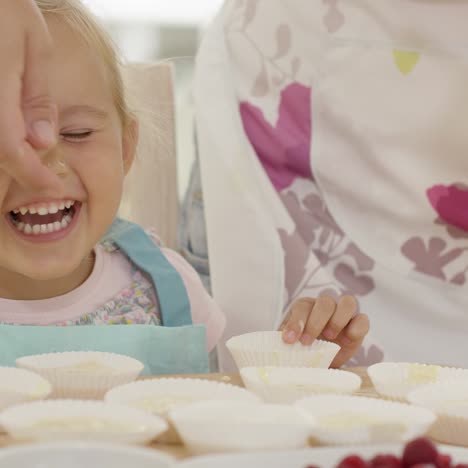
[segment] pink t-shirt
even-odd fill
[[[152,284],[119,250],[107,250],[99,244],[95,249],[95,264],[92,273],[84,283],[74,290],[64,295],[44,300],[23,301],[0,299],[0,323],[23,325],[69,325],[92,324],[139,324],[144,323],[161,324],[159,309]],[[162,252],[182,277],[190,301],[193,324],[205,324],[207,331],[207,344],[208,352],[212,350],[222,335],[225,325],[225,316],[206,291],[196,271],[177,253],[167,248],[161,248]]]

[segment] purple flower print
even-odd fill
[[[366,347],[362,346],[346,365],[354,367],[361,366],[369,366],[378,363],[382,362],[384,359],[384,351],[377,346],[373,344],[366,349]]]
[[[414,269],[419,272],[431,276],[442,279],[446,279],[444,268],[462,255],[463,249],[459,248],[447,249],[447,243],[442,239],[435,237],[430,238],[427,245],[421,237],[412,237],[402,245],[401,250],[404,256],[414,263]]]
[[[310,159],[311,129],[311,88],[293,82],[282,91],[279,112],[279,116],[276,126],[272,126],[264,117],[263,112],[257,107],[247,102],[241,102],[240,111],[245,131],[259,159],[276,190],[280,191],[290,186],[297,177],[312,178]]]

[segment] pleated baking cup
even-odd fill
[[[468,446],[468,379],[456,379],[452,381],[447,381],[430,384],[419,388],[409,393],[408,399],[411,403],[422,406],[431,410],[437,414],[437,420],[431,429],[429,434],[437,441],[457,445]]]
[[[45,399],[50,395],[52,388],[49,382],[38,374],[27,370],[10,367],[0,367],[0,411],[10,406],[25,402]]]
[[[328,393],[339,394],[350,394],[358,390],[361,385],[361,378],[354,373],[341,370],[298,367],[246,367],[239,370],[246,388],[261,397],[265,402],[274,403],[290,403],[311,395]]]
[[[166,420],[133,408],[96,401],[64,400],[48,400],[50,401],[26,403],[9,408],[0,413],[0,424],[10,435],[14,440],[27,441],[85,440],[117,442],[135,444],[142,444],[150,442],[167,429]]]
[[[468,381],[468,370],[434,365],[398,362],[386,362],[372,365],[368,369],[368,374],[377,392],[382,396],[389,399],[405,401],[409,392],[421,386],[433,383],[461,378],[466,378]]]
[[[237,336],[231,338],[225,343],[233,357],[239,369],[246,367],[262,367],[266,366],[299,367],[328,368],[337,354],[340,348],[337,344],[320,340],[316,340],[310,345],[303,345],[298,342],[291,345],[284,343],[281,332],[269,331],[271,332],[255,332]]]
[[[192,453],[198,454],[212,452],[241,451],[280,449],[293,449],[306,446],[314,425],[314,419],[301,409],[286,405],[274,405],[233,401],[221,401],[201,402],[171,410],[169,414],[169,418],[175,426],[183,441]]]
[[[309,412],[316,420],[317,424],[313,434],[315,441],[321,444],[332,445],[345,445],[392,442],[405,442],[426,433],[437,418],[434,412],[428,409],[408,404],[357,396],[319,395],[310,397],[297,401],[294,405]]]
[[[135,381],[145,367],[140,361],[126,356],[111,353],[91,352],[72,352],[56,353],[28,356],[17,359],[16,363],[18,367],[33,371],[41,375],[51,383],[53,388],[52,398],[102,399],[107,391],[116,386]]]
[[[249,402],[255,403],[260,402],[259,398],[252,393],[245,389],[231,384],[201,379],[189,378],[154,378],[124,385],[110,390],[105,397],[105,401],[112,403],[133,407],[162,417],[167,419],[168,412],[173,409],[197,402],[209,400],[219,400]],[[180,438],[175,429],[169,421],[169,428],[160,438],[160,442],[171,443],[180,443]]]

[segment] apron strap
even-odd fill
[[[174,327],[192,325],[191,308],[187,292],[183,280],[178,272],[167,259],[158,247],[139,225],[117,218],[104,238],[113,242],[129,259],[132,263],[151,277],[156,293],[159,304],[162,322],[163,326]]]

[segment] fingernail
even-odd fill
[[[312,344],[313,340],[312,336],[311,336],[307,334],[303,334],[300,341],[301,341],[301,343],[305,345],[309,345]]]
[[[295,332],[291,330],[287,332],[286,331],[285,337],[288,342],[292,343],[296,340],[296,336],[297,336]]]
[[[55,129],[51,122],[47,120],[40,120],[33,123],[33,130],[36,136],[45,144],[49,145],[53,145],[56,141]]]
[[[322,334],[324,337],[330,340],[334,339],[335,337],[335,335],[333,331],[329,329],[326,329]]]

